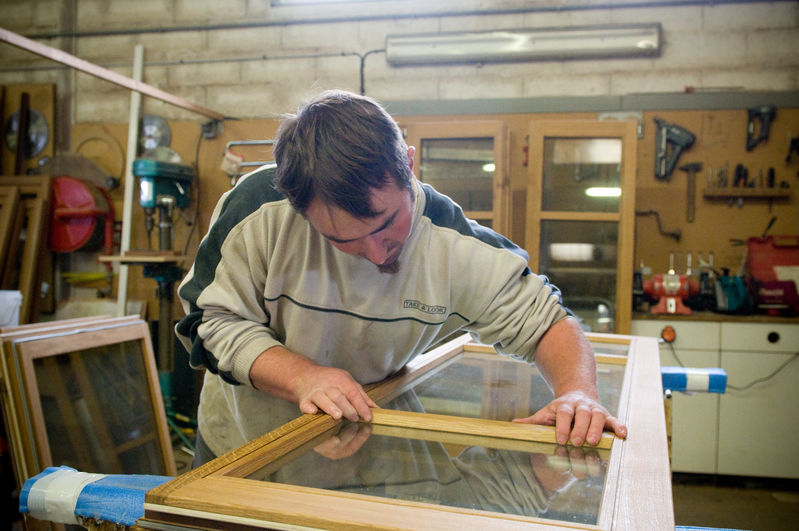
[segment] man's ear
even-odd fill
[[[408,146],[408,151],[409,163],[411,172],[413,172],[414,166],[415,147],[413,146]]]

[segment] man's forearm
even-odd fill
[[[568,318],[555,323],[546,333],[539,342],[536,353],[535,363],[542,375],[551,387],[555,396],[560,396],[570,391],[579,390],[597,399],[596,364],[592,347],[574,318]]]
[[[295,353],[280,345],[270,348],[263,352],[252,364],[249,375],[252,385],[258,389],[277,397],[296,403],[300,399],[297,395],[297,380],[301,375],[317,365],[306,357]]]
[[[320,409],[337,419],[344,417],[354,422],[362,419],[371,420],[370,408],[377,406],[350,373],[342,369],[318,365],[308,358],[290,351],[282,346],[273,346],[259,355],[250,368],[250,379],[254,387],[275,396],[298,404],[303,413],[315,414]]]

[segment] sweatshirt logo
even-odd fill
[[[403,308],[408,308],[415,309],[425,313],[432,314],[446,314],[446,306],[431,306],[420,302],[416,300],[404,300]]]

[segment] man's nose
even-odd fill
[[[364,238],[362,252],[364,257],[376,265],[382,265],[386,260],[388,256],[388,247],[385,243],[383,238],[377,235],[369,235]]]

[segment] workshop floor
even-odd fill
[[[672,487],[676,524],[682,526],[690,526],[760,531],[778,531],[787,530],[794,531],[799,529],[799,481],[768,480],[745,478],[732,478],[686,474],[673,474]]]

